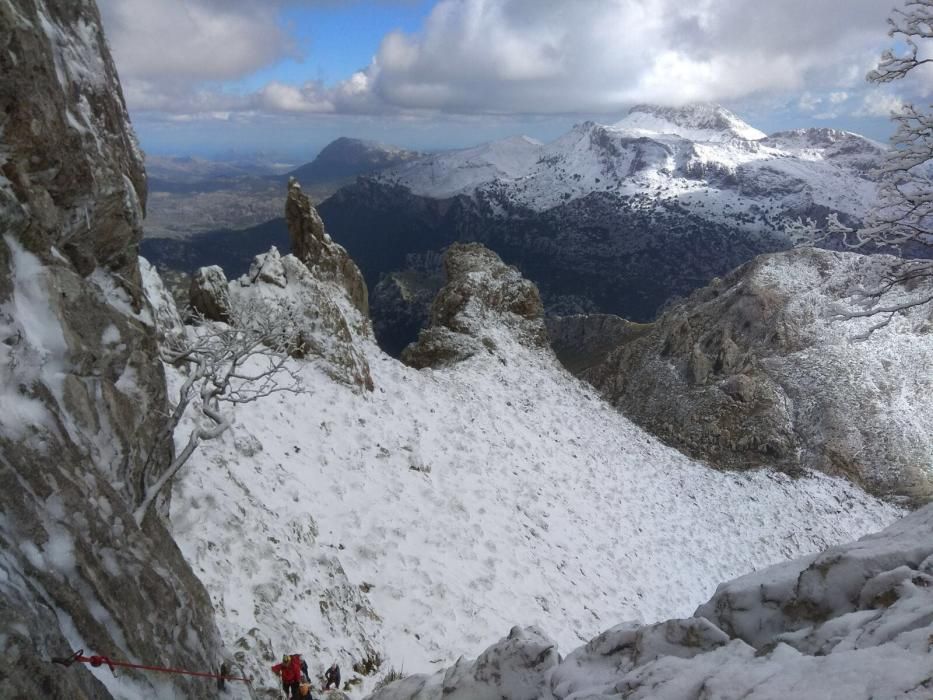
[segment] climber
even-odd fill
[[[334,661],[331,667],[325,672],[323,690],[329,690],[332,684],[334,688],[339,690],[340,686],[340,671],[336,661]]]
[[[298,700],[302,697],[300,685],[303,677],[308,679],[308,671],[306,663],[299,654],[284,655],[282,662],[273,666],[272,669],[273,673],[281,676],[283,689],[287,698],[294,700]]]

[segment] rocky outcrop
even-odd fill
[[[871,698],[927,698],[933,688],[933,505],[929,505],[877,534],[797,560],[779,564],[720,586],[713,598],[688,618],[644,626],[627,622],[608,630],[555,664],[556,650],[540,633],[515,631],[471,663],[462,659],[454,667],[431,676],[413,676],[387,686],[369,697],[374,700],[432,700],[451,697],[494,698],[534,697],[543,700],[618,698],[677,700],[792,697],[808,700],[836,697],[864,700]]]
[[[454,700],[498,700],[503,697],[512,700],[537,700],[546,694],[546,673],[557,667],[559,660],[556,645],[535,627],[524,628],[514,627],[507,636],[486,650],[476,660],[459,659],[455,665],[432,676],[414,675],[391,684],[369,696],[369,700],[387,700],[423,698],[429,700],[442,698]]]
[[[516,268],[505,265],[497,255],[479,244],[455,244],[448,249],[444,258],[447,282],[433,302],[430,327],[420,333],[418,341],[405,349],[402,355],[403,362],[418,368],[441,366],[458,362],[482,352],[496,353],[503,341],[510,339],[529,347],[546,348],[548,341],[543,319],[543,306],[536,285],[523,278]]]
[[[333,282],[343,287],[351,301],[363,316],[368,316],[368,297],[367,288],[359,269],[343,247],[333,242],[330,236],[326,233],[323,222],[307,196],[302,193],[299,183],[293,177],[289,181],[285,212],[293,255],[306,265],[319,278]]]
[[[206,319],[214,321],[226,322],[229,320],[230,308],[228,281],[224,272],[218,265],[199,268],[192,277],[189,288],[189,305],[193,311],[202,315]]]
[[[307,358],[324,359],[323,368],[334,378],[354,386],[370,390],[374,388],[368,362],[360,344],[373,341],[369,320],[360,313],[344,286],[319,277],[320,268],[310,268],[293,255],[281,256],[274,246],[269,252],[256,257],[249,273],[228,285],[226,297],[230,300],[229,315],[233,323],[248,323],[250,315],[267,309],[271,314],[289,308],[292,313],[288,323],[293,326],[295,354]]]
[[[145,176],[96,7],[90,0],[0,0],[0,207],[0,482],[0,696],[83,698],[150,696],[157,693],[147,676],[130,670],[115,678],[108,669],[77,666],[65,670],[46,661],[81,647],[86,651],[170,666],[214,667],[221,650],[208,596],[155,516],[138,528],[131,514],[148,485],[168,463],[173,447],[158,436],[167,398],[153,311],[144,294],[137,254],[145,196]],[[162,690],[184,697],[211,697],[215,691],[202,681],[161,679]]]
[[[763,256],[701,290],[666,313],[642,335],[624,341],[602,364],[582,374],[630,418],[666,441],[715,466],[737,469],[772,464],[792,472],[805,467],[847,477],[875,494],[921,504],[933,495],[933,390],[926,368],[933,363],[933,329],[928,308],[920,307],[894,315],[890,324],[861,341],[856,339],[883,318],[838,320],[839,305],[851,309],[860,290],[873,288],[899,263],[895,258],[801,249]]]

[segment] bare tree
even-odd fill
[[[830,215],[823,226],[811,220],[798,220],[787,225],[787,232],[794,244],[811,244],[831,240],[852,249],[890,250],[914,258],[926,247],[933,248],[933,116],[909,104],[890,116],[897,126],[888,152],[880,169],[879,197],[864,226],[854,229],[843,225],[835,214]],[[888,21],[889,35],[906,46],[906,52],[898,54],[891,49],[884,51],[877,67],[866,76],[869,82],[881,84],[903,79],[918,69],[925,70],[933,63],[933,58],[925,55],[933,46],[933,0],[906,0],[903,7],[894,10]],[[885,303],[885,297],[896,288],[916,287],[918,282],[933,279],[933,262],[925,259],[907,259],[890,271],[877,287],[863,291],[856,300],[862,308],[839,313],[844,318],[870,317],[880,313],[885,318],[868,332],[886,326],[897,312],[933,301],[929,290],[892,303]]]
[[[144,466],[140,478],[139,503],[133,515],[140,525],[155,500],[189,459],[202,441],[216,438],[230,427],[230,418],[222,409],[256,401],[279,392],[301,393],[305,391],[301,378],[289,361],[291,357],[303,353],[300,326],[300,312],[292,305],[271,306],[259,301],[231,305],[229,322],[225,324],[207,322],[202,318],[191,332],[193,338],[175,339],[173,346],[162,351],[164,361],[181,368],[187,375],[178,392],[178,397],[156,441],[171,440],[189,408],[196,408],[195,425],[189,434],[186,444],[157,479],[148,484],[151,456]]]

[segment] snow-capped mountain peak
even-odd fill
[[[731,112],[718,105],[699,103],[678,108],[644,104],[633,107],[625,118],[613,125],[614,128],[641,136],[666,135],[675,135],[692,141],[705,142],[722,142],[737,139],[755,141],[765,138],[766,134],[748,124]]]

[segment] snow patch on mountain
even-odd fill
[[[391,169],[388,178],[405,186],[420,194],[438,198],[471,193],[480,185],[499,179],[512,179],[523,176],[538,160],[542,146],[541,142],[526,136],[516,136],[466,149],[433,154]]]
[[[748,124],[729,111],[718,105],[706,104],[700,104],[681,108],[668,108],[651,105],[639,105],[632,108],[627,116],[613,125],[614,129],[642,136],[653,136],[659,134],[667,134],[698,142],[724,142],[731,139],[758,140],[765,138],[766,134]]]

